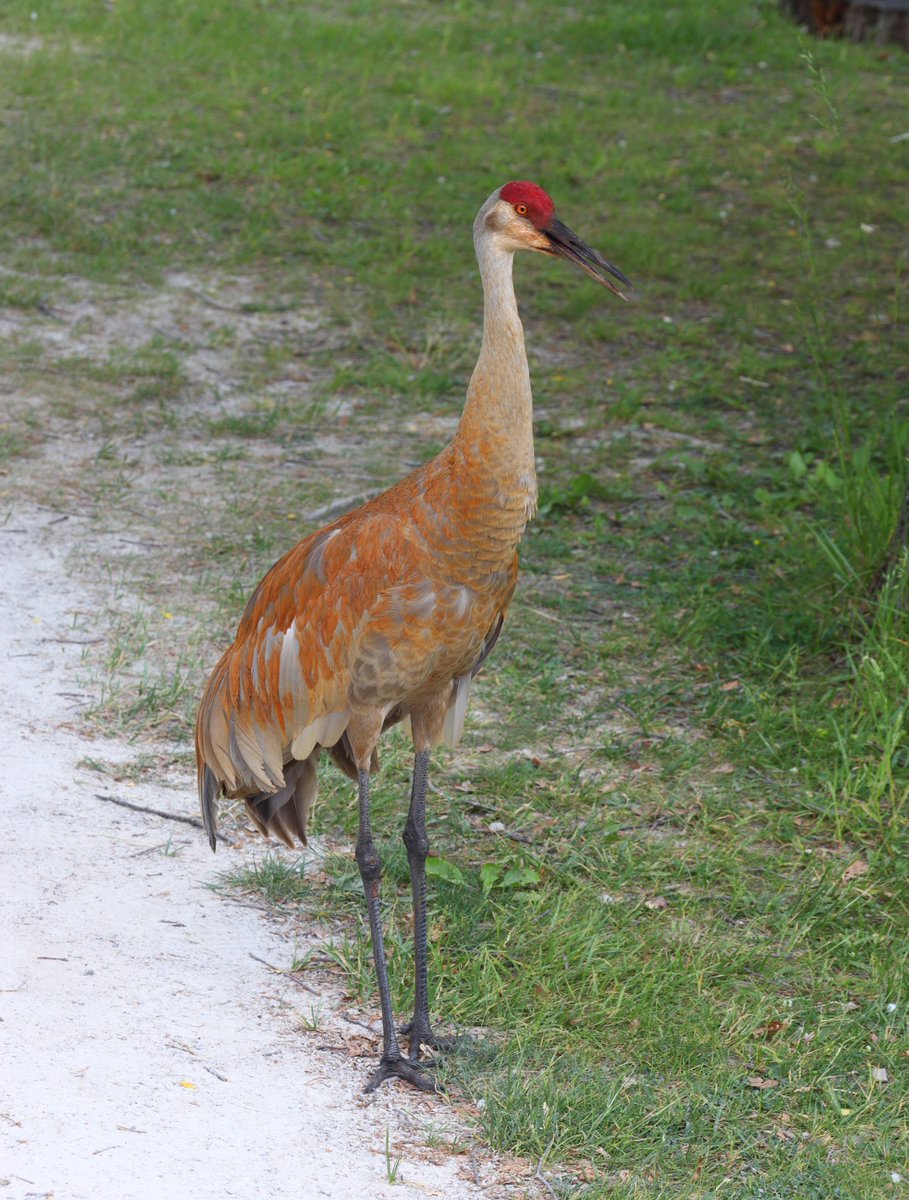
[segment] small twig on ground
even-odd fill
[[[296,977],[295,973],[289,970],[283,969],[277,967],[258,956],[250,952],[250,957],[254,960],[264,965],[274,972],[288,978],[299,987],[314,995],[321,995],[317,990]]]
[[[553,1198],[553,1200],[558,1200],[557,1194],[549,1182],[538,1168],[533,1178],[541,1183]]]
[[[554,1134],[539,1161],[535,1173],[534,1178],[544,1185],[553,1200],[558,1200],[555,1190],[543,1174],[542,1170],[554,1143]]]
[[[217,889],[225,902],[252,909],[256,911],[264,913],[270,916],[274,915],[274,908],[270,907],[266,904],[243,899],[229,895],[215,885],[211,885],[215,891]]]
[[[37,305],[37,309],[43,314],[60,323],[66,323],[66,318],[62,317],[56,312],[51,307],[46,301],[40,301]]]
[[[539,616],[556,623],[562,624],[564,618],[562,614],[551,612],[528,603],[525,600],[525,608]]]
[[[364,1028],[367,1031],[374,1036],[381,1036],[381,1031],[377,1030],[369,1023],[355,1019],[346,1014],[342,1013],[340,1015],[344,1021],[350,1024]]]
[[[528,835],[515,831],[504,830],[504,835],[517,842],[530,845],[533,844],[534,839]]]
[[[196,828],[205,829],[202,821],[197,818],[187,816],[136,804],[122,798],[95,793],[95,798],[101,801],[111,803],[135,811],[190,825]],[[217,832],[216,837],[220,840],[226,842],[230,840],[222,834]]]
[[[227,312],[236,314],[243,312],[244,309],[220,303],[213,299],[201,291],[187,286],[184,290],[188,293],[201,301],[208,306],[219,311]]]
[[[42,643],[59,643],[64,644],[87,645],[100,643],[106,640],[102,637],[92,638],[81,638],[46,637],[41,639]]]
[[[199,1061],[199,1065],[206,1071],[222,1081],[229,1082],[228,1078],[217,1070],[198,1058],[198,1053],[193,1047],[184,1042],[172,1038],[167,1044],[170,1048],[181,1051],[188,1054]]]

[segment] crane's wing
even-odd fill
[[[277,795],[296,788],[305,815],[304,792],[314,794],[314,778],[287,765],[307,760],[318,746],[333,747],[341,740],[350,718],[350,704],[390,708],[408,695],[437,681],[439,688],[454,682],[446,742],[460,738],[470,673],[490,647],[490,635],[496,636],[514,587],[516,565],[482,592],[434,580],[429,572],[429,553],[418,531],[394,514],[364,507],[301,542],[271,568],[249,600],[234,642],[212,672],[197,718],[196,737],[203,814],[211,815],[222,787],[230,796]]]

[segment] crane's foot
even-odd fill
[[[401,1057],[390,1059],[383,1056],[378,1067],[370,1077],[364,1089],[367,1094],[374,1091],[387,1079],[396,1077],[401,1079],[420,1090],[425,1091],[437,1092],[439,1089],[435,1081],[414,1061]]]
[[[453,1051],[457,1044],[457,1038],[450,1038],[437,1035],[428,1022],[420,1022],[413,1020],[400,1027],[399,1032],[410,1039],[410,1060],[416,1062],[420,1062],[422,1051],[426,1049],[444,1054]]]

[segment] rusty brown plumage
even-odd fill
[[[300,542],[269,570],[249,600],[234,642],[213,671],[199,709],[195,735],[202,796],[206,769],[211,771],[228,796],[244,798],[259,828],[292,843],[294,836],[305,842],[306,818],[316,789],[307,777],[305,789],[287,790],[285,768],[343,740],[335,760],[357,763],[347,732],[353,713],[374,710],[397,719],[409,718],[414,710],[444,699],[441,727],[427,736],[433,744],[444,737],[457,745],[464,716],[455,710],[488,639],[504,620],[517,578],[516,529],[505,504],[492,522],[476,520],[477,503],[467,467],[453,446],[387,492]],[[262,805],[261,796],[283,796],[283,805]]]
[[[421,1046],[440,1046],[429,1024],[427,976],[425,804],[430,750],[441,741],[456,746],[463,730],[470,683],[500,634],[516,586],[517,546],[536,505],[531,389],[523,334],[513,290],[512,263],[515,250],[528,249],[569,259],[621,297],[609,274],[627,284],[622,274],[557,220],[551,199],[535,184],[514,181],[490,195],[474,223],[474,241],[484,288],[484,339],[455,438],[439,455],[378,497],[301,541],[269,570],[249,600],[233,643],[216,665],[201,700],[196,727],[199,791],[204,823],[214,850],[218,797],[242,797],[257,828],[288,843],[305,842],[322,750],[359,785],[359,824],[356,855],[365,890],[382,1009],[384,1048],[368,1091],[393,1074],[423,1089],[434,1086],[417,1062]],[[393,1020],[379,909],[380,862],[371,833],[369,781],[381,732],[398,721],[408,722],[416,751],[410,809],[404,832],[414,897],[415,1001],[409,1060],[401,1054]]]

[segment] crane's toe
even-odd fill
[[[367,1094],[376,1090],[387,1079],[396,1077],[401,1079],[422,1091],[438,1092],[440,1090],[434,1079],[426,1073],[417,1063],[403,1057],[389,1059],[383,1056],[378,1067],[370,1077],[364,1089]]]
[[[410,1039],[410,1060],[419,1063],[424,1050],[437,1051],[442,1054],[452,1052],[456,1048],[458,1040],[456,1037],[444,1037],[436,1034],[429,1023],[422,1023],[412,1020],[400,1027],[399,1032]]]

